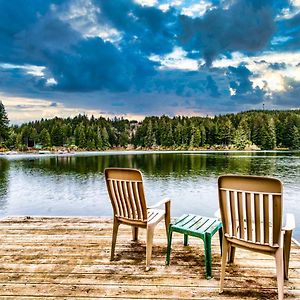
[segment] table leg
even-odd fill
[[[166,261],[166,265],[169,265],[170,263],[171,246],[172,240],[172,235],[173,231],[172,228],[172,224],[169,225],[168,236],[168,243],[167,248]]]
[[[211,244],[211,235],[206,233],[204,237],[204,243],[205,253],[205,257],[206,275],[206,279],[210,279],[212,276],[212,261]]]
[[[188,235],[186,234],[184,234],[184,246],[188,246]]]

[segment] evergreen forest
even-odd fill
[[[52,149],[56,147],[64,147],[88,150],[103,150],[115,148],[172,149],[176,150],[197,149],[260,149],[264,150],[277,149],[300,149],[300,110],[274,110],[270,111],[256,110],[208,117],[195,116],[191,117],[181,116],[169,117],[165,115],[146,117],[141,122],[118,118],[108,119],[101,117],[88,117],[82,114],[72,118],[61,118],[43,119],[22,124],[9,126],[9,121],[4,106],[0,101],[0,144],[3,149],[14,149],[24,151],[34,148]]]

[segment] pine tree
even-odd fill
[[[189,147],[199,147],[199,146],[201,142],[201,133],[198,127],[197,130],[194,126],[192,129],[192,133],[189,145],[191,146]]]
[[[22,134],[20,133],[16,135],[16,143],[15,145],[17,149],[21,149],[23,147],[24,143],[22,136]]]
[[[150,148],[156,144],[156,142],[155,133],[154,133],[151,120],[150,120],[147,127],[147,130],[145,138],[145,146]]]
[[[51,133],[52,143],[55,146],[62,146],[64,141],[64,136],[61,124],[57,123],[56,123],[52,129]]]
[[[275,148],[276,146],[276,134],[274,122],[273,118],[270,118],[264,125],[262,135],[262,149],[271,150]]]
[[[251,138],[251,133],[249,125],[250,122],[247,116],[242,116],[239,124],[238,127],[241,127],[246,135],[248,141],[250,142]]]
[[[23,126],[21,133],[21,138],[22,142],[21,145],[25,145],[28,146],[30,134],[31,130],[29,125],[24,125],[26,126]]]
[[[33,143],[34,146],[35,144],[38,136],[37,132],[38,131],[34,128],[33,127],[30,131],[29,137],[30,139]]]
[[[170,146],[174,145],[173,135],[172,130],[172,126],[171,122],[168,122],[165,126],[165,130],[162,135],[163,140],[162,143],[163,146]]]
[[[201,143],[201,132],[199,128],[198,127],[194,133],[194,146],[199,147]]]
[[[43,146],[43,147],[47,147],[51,146],[51,137],[49,131],[45,128],[40,132],[39,136],[39,140],[40,142]]]
[[[183,142],[183,125],[182,127],[181,123],[178,123],[175,128],[174,133],[174,137],[175,145],[178,146],[182,146]]]
[[[103,142],[101,132],[101,130],[98,126],[97,131],[97,139],[96,148],[100,150],[104,149],[103,148]]]
[[[232,123],[230,119],[225,119],[225,121],[221,122],[220,125],[219,129],[218,136],[220,143],[224,145],[228,145],[231,143],[232,137],[233,127]]]
[[[16,140],[17,136],[16,132],[12,129],[10,129],[9,132],[9,136],[7,140],[6,141],[6,146],[10,148],[12,148],[16,147]]]
[[[0,145],[6,144],[5,143],[9,137],[9,122],[5,108],[2,102],[0,100]]]
[[[121,133],[119,137],[119,145],[122,147],[126,147],[124,146],[128,145],[129,141],[129,136],[127,130],[126,130],[122,132]]]
[[[269,137],[268,135],[269,140],[268,138],[268,143],[269,149],[274,149],[276,146],[276,133],[274,119],[272,118],[270,118],[268,122],[268,129]]]
[[[88,150],[92,150],[95,149],[95,136],[93,128],[91,126],[87,126],[85,130],[84,129],[85,135],[85,137],[86,141],[85,140],[86,147]]]
[[[283,142],[285,147],[292,148],[293,146],[293,134],[295,123],[293,118],[290,114],[286,119],[285,126]]]
[[[233,140],[233,142],[237,149],[242,150],[244,150],[248,143],[249,145],[250,143],[250,141],[248,139],[247,133],[244,129],[243,126],[239,126],[235,132]]]
[[[95,147],[95,142],[92,138],[92,140],[88,140],[86,144],[86,149],[89,150],[95,150],[96,146]]]
[[[103,148],[106,149],[110,148],[109,137],[106,127],[103,127],[102,132],[102,136]]]
[[[200,145],[203,146],[206,144],[206,130],[204,126],[202,124],[200,127],[201,136],[201,140]]]
[[[292,135],[293,137],[291,145],[291,149],[295,150],[299,150],[300,148],[300,133],[299,129],[295,126],[294,126],[292,131]]]
[[[79,127],[79,141],[78,146],[81,148],[86,148],[87,144],[86,136],[85,132],[85,128],[83,124],[82,123]]]
[[[80,125],[77,125],[74,131],[75,141],[75,145],[78,146],[79,146],[79,142],[80,130]]]

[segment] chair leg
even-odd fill
[[[150,265],[152,252],[153,240],[154,227],[150,226],[151,227],[147,227],[147,236],[146,253],[146,271],[149,271],[150,269]]]
[[[113,223],[113,233],[112,238],[111,253],[111,257],[110,259],[111,261],[114,260],[114,255],[116,242],[118,230],[120,224],[119,223],[116,218],[114,218]]]
[[[283,250],[284,249],[280,248],[276,251],[275,255],[276,269],[277,278],[278,294],[278,300],[283,300],[284,292],[284,274],[283,255]]]
[[[186,234],[184,234],[184,246],[188,246],[188,235]]]
[[[229,249],[230,249],[229,254],[228,261],[229,263],[233,263],[234,262],[235,254],[236,247],[232,246],[230,246]]]
[[[292,232],[290,229],[289,231],[285,231],[284,238],[283,254],[284,256],[284,279],[287,280],[288,280],[289,263],[290,257],[291,242]]]
[[[168,239],[169,228],[171,220],[170,207],[171,203],[170,205],[170,202],[167,202],[165,205],[165,226],[167,238]]]
[[[211,245],[211,235],[209,234],[205,234],[204,242],[205,258],[206,275],[206,279],[210,279],[212,276],[212,262]]]
[[[138,239],[138,227],[132,226],[132,239],[133,241],[137,241]]]
[[[219,293],[221,293],[223,292],[224,284],[225,272],[226,264],[228,253],[228,248],[229,246],[227,240],[226,240],[223,235],[222,250],[222,257],[221,266],[220,283],[220,288]]]
[[[172,224],[169,225],[168,241],[167,249],[166,260],[166,265],[169,265],[170,263],[171,246],[172,242],[172,236],[173,232],[172,228]]]
[[[219,237],[220,249],[221,257],[222,255],[222,243],[223,235],[223,231],[222,227],[218,230],[219,233]]]

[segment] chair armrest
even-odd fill
[[[216,210],[218,211],[214,211],[216,212],[214,214],[215,218],[221,219],[220,209]]]
[[[164,199],[157,203],[151,206],[147,207],[149,209],[157,208],[165,204],[165,205],[170,203],[171,201],[171,199],[169,198],[164,198]]]
[[[295,227],[295,218],[293,214],[288,213],[287,215],[286,213],[286,223],[284,227],[282,229],[286,231],[290,231],[294,229]]]

